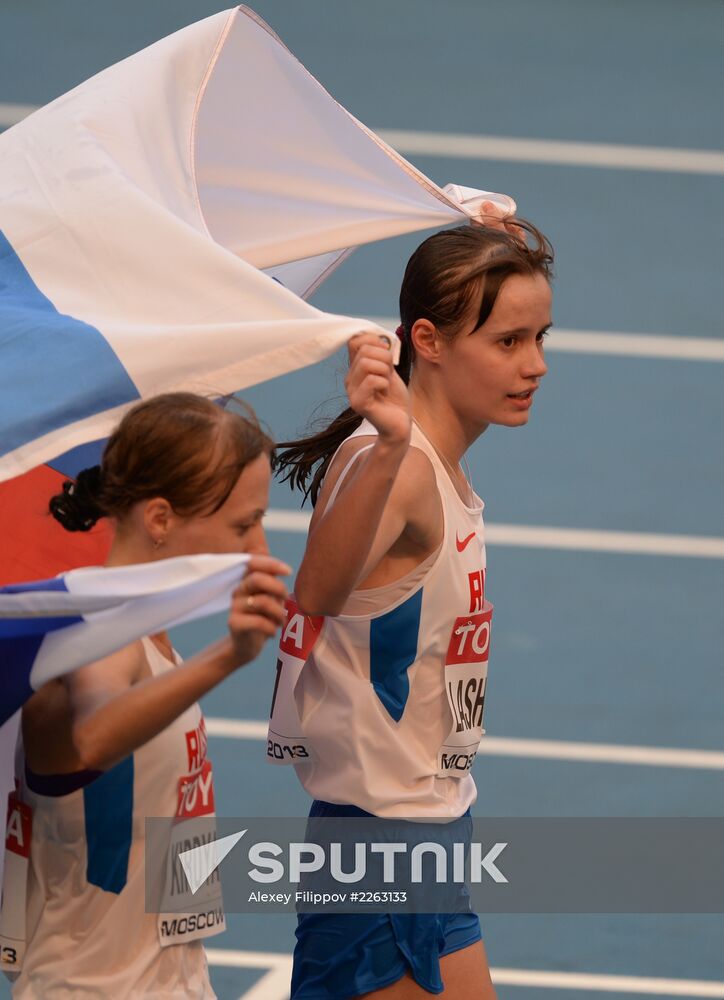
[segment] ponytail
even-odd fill
[[[304,493],[303,502],[310,498],[313,506],[317,503],[318,494],[334,454],[340,446],[362,423],[362,419],[355,411],[348,407],[329,423],[327,427],[316,434],[298,440],[279,443],[274,463],[274,471],[278,478],[289,483],[291,489],[298,489]],[[400,325],[395,332],[401,341],[400,356],[396,370],[405,384],[409,383],[413,350],[409,336]]]
[[[274,471],[281,481],[288,481],[291,489],[298,489],[304,493],[304,502],[309,496],[315,506],[322,483],[332,459],[339,446],[361,425],[362,417],[349,407],[332,420],[326,428],[318,433],[302,439],[279,443],[278,448],[284,450],[276,454],[273,464]],[[319,463],[315,472],[313,468]],[[311,483],[307,484],[311,476]]]

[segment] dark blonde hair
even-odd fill
[[[136,502],[161,496],[182,516],[214,513],[226,501],[245,466],[262,454],[273,456],[274,443],[261,427],[252,409],[236,400],[232,401],[242,412],[192,393],[178,392],[159,395],[140,402],[127,412],[107,442],[100,465],[82,471],[75,481],[65,481],[62,492],[50,499],[50,513],[69,531],[88,531],[103,516],[122,518]]]
[[[512,275],[542,275],[549,281],[552,276],[553,251],[546,237],[534,226],[524,220],[515,219],[520,235],[475,224],[441,231],[429,237],[415,250],[406,267],[399,298],[401,325],[398,331],[401,341],[401,353],[397,371],[405,383],[409,382],[414,356],[411,331],[417,319],[427,319],[450,341],[457,336],[474,302],[476,306],[475,330],[490,316],[503,282]],[[315,504],[324,477],[337,447],[361,424],[361,416],[348,407],[318,433],[298,440],[280,443],[278,447],[283,450],[275,461],[276,472],[294,488],[300,489]]]

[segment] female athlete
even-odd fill
[[[492,423],[515,428],[528,422],[534,395],[546,371],[542,343],[550,323],[552,250],[545,239],[532,225],[518,221],[496,226],[474,225],[440,232],[424,241],[408,262],[400,295],[401,359],[395,370],[390,349],[371,333],[352,340],[346,387],[351,406],[316,436],[285,444],[279,466],[292,485],[303,488],[315,504],[306,551],[294,588],[299,615],[324,616],[324,625],[307,619],[318,638],[287,695],[295,705],[302,735],[292,748],[301,782],[314,799],[311,816],[367,816],[450,821],[466,815],[477,794],[470,770],[481,737],[492,607],[486,602],[486,565],[481,502],[459,465],[466,451]],[[494,994],[476,914],[300,914],[291,1000],[328,1000],[363,996],[407,1000],[443,991],[453,1000],[489,1000]],[[280,677],[275,702],[284,696]]]
[[[20,781],[23,806],[33,813],[26,917],[27,951],[13,991],[14,998],[115,997],[213,998],[201,938],[225,929],[223,909],[218,890],[204,912],[183,920],[183,892],[168,921],[145,911],[144,824],[146,816],[173,818],[173,829],[180,831],[189,818],[214,815],[213,782],[204,722],[197,700],[239,667],[254,659],[282,621],[285,588],[280,578],[291,569],[268,555],[261,519],[267,507],[273,445],[250,412],[247,418],[193,394],[177,393],[150,398],[131,409],[107,442],[100,468],[85,471],[50,503],[52,512],[69,530],[88,530],[102,514],[114,519],[115,533],[107,565],[115,567],[198,553],[252,553],[247,573],[232,597],[227,636],[182,664],[165,633],[149,636],[41,688],[24,707],[22,728],[26,767]]]

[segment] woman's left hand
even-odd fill
[[[480,207],[479,214],[475,221],[479,221],[482,225],[507,232],[520,240],[525,241],[525,231],[515,223],[515,216],[509,212],[503,207],[491,201],[484,201]]]
[[[235,666],[242,666],[258,656],[265,642],[276,634],[277,629],[284,624],[285,616],[284,604],[289,592],[280,577],[291,575],[291,567],[272,556],[254,556],[250,559],[245,577],[233,593],[228,625],[234,652]]]

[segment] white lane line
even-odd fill
[[[630,745],[603,744],[569,741],[535,740],[484,736],[477,755],[519,757],[569,761],[711,770],[724,770],[724,752]]]
[[[679,535],[547,527],[488,523],[486,527],[486,542],[493,546],[500,546],[662,556],[724,559],[724,538],[709,536]],[[309,512],[272,509],[265,515],[264,524],[267,530],[296,533],[305,533],[308,529],[310,517]]]
[[[273,531],[279,531],[295,533],[306,533],[308,529],[311,517],[310,513],[306,511],[294,511],[275,509],[270,509],[264,516],[264,528]]]
[[[724,998],[724,982],[716,981],[644,977],[491,967],[491,975],[495,984],[539,988],[553,988],[687,997]],[[280,976],[291,974],[291,955],[209,948],[206,952],[210,966],[271,969]],[[244,995],[243,1000],[282,1000],[284,993],[254,993],[255,987]]]
[[[493,967],[490,974],[495,984],[527,987],[598,991],[614,993],[627,993],[683,997],[724,998],[724,981],[652,978],[648,977],[611,975],[502,968]]]
[[[724,151],[601,143],[517,138],[500,136],[380,129],[376,134],[403,155],[420,155],[446,158],[538,163],[544,164],[715,175],[724,175]]]
[[[546,341],[546,350],[573,353],[684,360],[724,362],[724,338],[696,338],[615,332],[574,330],[553,328]],[[393,332],[400,321],[393,317],[366,317],[373,322]]]
[[[600,552],[720,559],[724,558],[724,538],[700,536],[590,530],[497,524],[486,525],[486,539],[493,545]]]
[[[541,163],[563,165],[720,175],[724,173],[724,151],[642,146],[590,142],[532,139],[512,137],[389,129],[375,129],[377,135],[404,155],[426,155],[446,158]],[[38,108],[33,105],[0,102],[0,127],[7,128],[17,123]]]
[[[268,723],[264,721],[227,719],[215,717],[205,717],[206,728],[208,735],[225,738],[256,740],[265,740],[267,737]]]
[[[288,1000],[290,994],[291,972],[291,960],[288,968],[279,968],[271,970],[258,980],[250,989],[240,996],[238,1000]]]
[[[484,736],[478,751],[478,756],[494,756],[547,759],[553,760],[708,770],[724,770],[724,752],[692,749],[545,740]],[[267,722],[259,720],[241,720],[212,717],[206,719],[208,735],[223,738],[258,740],[267,740]]]
[[[19,122],[37,109],[38,106],[26,104],[4,103],[0,103],[0,128],[8,128]]]
[[[292,955],[285,953],[249,951],[234,950],[223,948],[205,948],[206,956],[210,965],[225,967],[261,969],[276,969],[287,968],[291,971]]]
[[[693,338],[657,335],[631,334],[612,332],[561,330],[552,330],[546,344],[546,349],[562,352],[598,354],[681,360],[724,362],[724,338]]]
[[[209,965],[215,966],[269,970],[252,987],[241,996],[238,1000],[288,1000],[290,988],[292,965],[292,956],[287,954],[207,948],[206,954]]]

